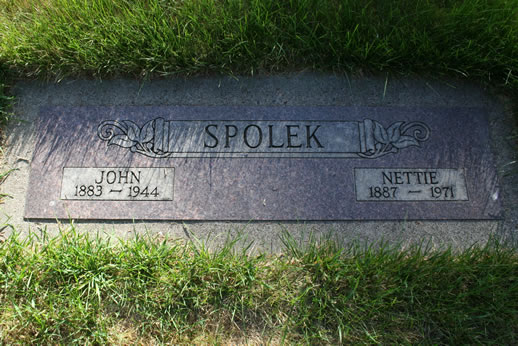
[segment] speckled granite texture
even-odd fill
[[[154,220],[304,220],[340,220],[491,219],[501,217],[495,167],[489,144],[487,110],[479,108],[441,107],[298,107],[288,106],[266,107],[262,106],[220,107],[195,106],[185,107],[128,107],[60,107],[42,108],[25,209],[25,217],[32,219],[73,219]],[[261,120],[267,137],[268,121],[291,121],[276,127],[310,119],[322,129],[314,134],[323,148],[318,148],[313,137],[313,149],[301,144],[308,136],[297,135],[304,125],[294,125],[290,133],[294,148],[258,148],[258,127],[248,130],[250,147],[242,145],[234,149],[241,154],[247,149],[250,157],[179,157],[148,157],[153,151],[138,153],[139,147],[125,145],[110,145],[98,137],[99,124],[116,118],[122,127],[128,119],[137,126],[131,135],[138,146],[139,134],[138,124],[145,124],[156,118],[187,121],[210,120],[221,127],[236,120],[245,121],[241,127]],[[92,200],[61,200],[63,167],[175,167],[174,199],[170,201],[97,201],[92,187]],[[465,173],[469,199],[465,201],[438,200],[434,201],[356,201],[354,168],[402,168],[408,169],[437,168],[462,169]],[[388,128],[393,124],[418,123],[430,133],[416,133],[429,138],[420,144],[382,152],[378,158],[363,153],[364,157],[333,158],[325,149],[332,140],[339,142],[348,139],[339,132],[325,130],[338,126],[333,120],[358,127],[365,119]],[[203,124],[199,132],[187,135],[189,128],[184,126],[174,138],[176,148],[188,147],[185,143],[195,142],[185,155],[193,155],[214,145],[214,126],[203,132]],[[225,150],[224,142],[244,142],[241,133],[225,140],[223,131],[219,150]],[[292,157],[253,157],[255,153],[275,155],[277,150],[286,153],[293,150]],[[384,140],[381,128],[375,128],[371,141]],[[314,150],[314,155],[305,159],[296,155]],[[284,143],[288,140],[279,134],[273,143]],[[358,141],[365,135],[348,135]],[[231,134],[244,130],[229,128]],[[409,130],[407,142],[413,138]]]

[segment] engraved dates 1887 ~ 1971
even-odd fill
[[[461,201],[468,200],[464,171],[461,169],[435,169],[369,168],[355,168],[355,182],[356,196],[358,201]]]

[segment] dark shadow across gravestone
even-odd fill
[[[163,106],[64,107],[41,108],[37,136],[24,215],[26,219],[157,220],[421,220],[499,219],[502,213],[497,186],[497,178],[489,145],[487,112],[482,108],[436,108],[305,106]]]

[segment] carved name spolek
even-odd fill
[[[369,119],[358,121],[283,121],[261,120],[255,121],[165,120],[161,118],[155,118],[140,126],[131,120],[105,120],[98,125],[98,137],[107,142],[109,146],[118,146],[152,158],[181,157],[314,157],[365,158],[372,159],[395,153],[407,147],[420,147],[422,142],[429,140],[431,131],[428,125],[422,122],[394,122],[386,128],[379,122]]]

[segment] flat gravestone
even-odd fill
[[[311,220],[494,219],[501,217],[496,174],[489,145],[487,111],[479,108],[432,108],[255,106],[146,106],[118,107],[50,107],[41,109],[37,134],[38,138],[31,166],[30,180],[24,215],[26,219],[197,220]]]

